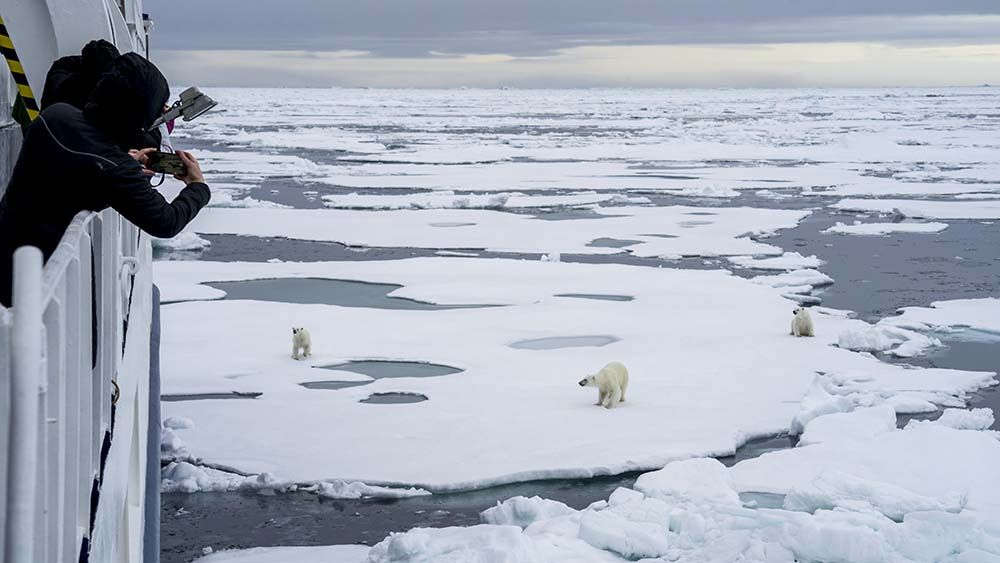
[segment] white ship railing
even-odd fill
[[[139,295],[150,290],[148,241],[141,245],[137,228],[110,210],[98,214],[83,212],[74,218],[53,255],[43,267],[41,251],[27,246],[15,252],[12,309],[0,308],[0,417],[0,451],[0,495],[0,550],[6,562],[77,562],[83,549],[90,551],[90,562],[141,561],[142,511],[145,482],[146,413],[148,409],[149,343],[149,297]],[[121,390],[113,412],[112,397],[117,386]]]

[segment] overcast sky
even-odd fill
[[[156,22],[152,39],[154,57],[176,84],[283,86],[495,87],[640,86],[790,86],[969,85],[1000,81],[1000,0],[279,0],[146,0],[146,10]]]

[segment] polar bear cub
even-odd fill
[[[628,371],[624,365],[618,362],[611,362],[601,369],[597,374],[591,375],[579,381],[580,387],[597,387],[599,391],[599,397],[596,405],[603,406],[608,409],[615,407],[618,403],[625,401],[625,393],[628,386],[629,376]]]
[[[300,360],[300,349],[302,352],[301,357],[307,357],[311,356],[311,338],[309,332],[304,328],[292,328],[293,339],[292,358],[296,360]]]
[[[793,310],[793,318],[791,324],[791,335],[798,337],[814,337],[814,327],[812,319],[807,309],[802,307],[799,307]]]

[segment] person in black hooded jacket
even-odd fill
[[[23,245],[40,247],[46,260],[50,257],[73,217],[83,210],[99,211],[111,207],[148,234],[167,239],[178,234],[210,200],[210,192],[195,158],[187,152],[177,151],[187,167],[187,175],[177,178],[188,184],[170,204],[151,185],[148,178],[153,173],[142,166],[150,149],[138,151],[132,149],[140,145],[144,133],[162,112],[170,96],[167,81],[154,65],[137,54],[129,53],[114,60],[96,85],[82,111],[66,103],[56,103],[46,108],[29,127],[4,197],[0,202],[0,302],[10,307],[12,260],[13,252]]]
[[[40,107],[42,111],[48,107],[57,103],[67,103],[79,109],[83,110],[98,82],[104,73],[120,55],[118,49],[108,41],[102,39],[89,42],[82,50],[81,55],[61,57],[54,62],[47,73]],[[144,133],[141,139],[133,148],[160,148],[162,141],[162,136],[158,128]]]
[[[98,81],[111,64],[120,56],[118,49],[108,41],[102,39],[89,42],[82,50],[81,55],[68,56],[57,59],[52,65],[47,73],[40,106],[42,110],[56,103],[68,103],[79,109],[83,109]]]

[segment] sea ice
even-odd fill
[[[266,178],[280,176],[307,177],[320,174],[323,168],[315,163],[304,158],[296,156],[255,153],[238,151],[212,151],[198,150],[197,156],[204,172],[209,179],[209,185],[218,184],[213,177],[220,177],[238,181],[238,183],[256,183]]]
[[[779,255],[780,249],[751,239],[746,234],[769,232],[795,226],[809,211],[744,208],[712,208],[716,214],[692,225],[689,213],[706,209],[690,207],[612,207],[593,209],[595,217],[575,220],[545,221],[527,215],[487,210],[461,209],[401,210],[377,212],[324,209],[206,209],[192,222],[191,229],[199,234],[229,234],[336,242],[352,246],[425,248],[434,249],[482,249],[507,252],[540,253],[556,250],[565,254],[614,254],[622,250],[591,246],[590,242],[601,237],[641,241],[629,247],[631,253],[640,257],[677,256]],[[449,223],[472,224],[453,229],[434,226]]]
[[[750,437],[772,435],[803,426],[812,417],[881,402],[900,392],[926,391],[941,401],[955,401],[995,381],[993,374],[931,369],[907,369],[832,346],[851,319],[816,312],[817,338],[797,340],[788,336],[789,307],[778,290],[719,271],[490,259],[422,258],[397,261],[308,263],[159,262],[154,266],[164,296],[176,299],[207,281],[293,277],[351,280],[402,285],[390,295],[440,304],[493,304],[506,306],[429,311],[376,309],[239,300],[177,303],[163,307],[162,384],[165,393],[261,392],[255,400],[165,402],[164,415],[190,417],[197,428],[179,431],[190,458],[252,474],[267,472],[300,484],[340,480],[378,486],[415,487],[437,492],[549,477],[581,477],[658,468],[673,460],[698,455],[729,455]],[[317,367],[364,359],[423,361],[461,368],[462,373],[432,378],[385,378],[337,391],[305,389],[298,383],[331,377],[317,375]],[[576,381],[613,359],[626,363],[632,376],[627,403],[611,412],[597,407]],[[550,350],[512,349],[514,341],[605,333],[619,339],[605,346]],[[309,327],[315,356],[297,363],[288,358],[289,326]],[[374,393],[419,393],[430,400],[407,405],[370,405],[358,402]],[[633,302],[615,302],[559,298],[564,294],[631,294]],[[364,376],[339,371],[338,381],[370,381]],[[818,370],[827,373],[803,402]],[[212,342],[213,354],[203,354],[206,342]]]
[[[641,559],[667,557],[671,548],[666,531],[668,520],[663,517],[660,522],[634,521],[612,509],[602,511],[586,511],[580,517],[579,538],[598,549],[612,552],[627,560],[633,561]]]
[[[211,243],[207,240],[190,231],[185,231],[174,237],[167,239],[152,237],[152,244],[154,249],[170,251],[201,251],[210,247]]]
[[[899,340],[892,338],[886,331],[858,320],[858,324],[850,327],[841,332],[838,338],[838,346],[845,349],[862,352],[884,352],[900,344]]]
[[[1000,298],[981,298],[979,299],[965,299],[934,302],[928,307],[907,307],[902,309],[899,316],[884,319],[878,324],[919,331],[930,331],[946,333],[952,333],[967,329],[1000,335]]]
[[[289,209],[290,206],[265,200],[259,200],[249,196],[245,196],[238,199],[234,198],[232,192],[224,190],[213,190],[212,198],[208,205],[209,208],[238,208]]]
[[[1000,219],[1000,201],[932,201],[877,199],[844,199],[831,207],[847,211],[874,211],[882,213],[892,213],[897,209],[903,212],[905,216],[915,218],[947,220],[952,219]]]
[[[932,222],[928,223],[858,223],[847,225],[839,222],[834,226],[822,231],[824,233],[831,233],[855,235],[884,235],[894,233],[937,233],[944,230],[949,226],[945,223]]]
[[[325,207],[337,209],[371,209],[384,210],[409,209],[515,209],[589,206],[605,202],[640,204],[649,202],[648,198],[626,197],[619,194],[599,194],[595,192],[577,192],[565,195],[531,195],[515,192],[458,195],[453,191],[435,191],[433,192],[396,195],[372,195],[366,194],[326,195],[322,197]]]
[[[643,481],[667,483],[670,494],[652,497],[638,490],[618,488],[609,499],[580,511],[554,510],[548,517],[535,510],[527,527],[480,525],[467,528],[419,529],[390,536],[367,554],[369,563],[411,560],[513,561],[586,562],[657,559],[719,563],[790,563],[794,561],[885,562],[993,561],[1000,556],[1000,531],[996,524],[1000,511],[1000,494],[993,485],[995,464],[1000,460],[1000,442],[985,432],[952,429],[941,425],[927,423],[903,430],[891,429],[875,435],[847,435],[840,440],[770,453],[727,469],[715,460],[675,461]],[[738,491],[776,491],[786,496],[782,509],[748,509],[732,501]],[[675,485],[690,491],[713,491],[709,495],[674,495]],[[678,463],[687,466],[673,473],[680,481],[660,478]],[[542,499],[520,499],[533,507],[546,506]],[[927,456],[927,452],[944,452],[947,456]]]
[[[259,390],[265,394],[253,401],[197,401],[165,404],[166,413],[195,419],[197,428],[165,428],[166,445],[222,465],[261,472],[256,487],[294,478],[354,494],[356,482],[336,477],[374,478],[373,483],[426,483],[445,490],[550,476],[579,476],[669,466],[639,480],[665,494],[623,489],[579,512],[542,499],[515,499],[485,512],[520,525],[424,529],[393,535],[371,550],[354,546],[266,549],[212,554],[206,563],[437,561],[621,561],[621,556],[704,562],[979,562],[1000,560],[1000,493],[995,483],[1000,450],[988,411],[949,410],[938,420],[892,429],[890,412],[927,412],[941,406],[962,406],[967,394],[993,382],[992,374],[900,368],[831,345],[874,350],[898,339],[895,355],[914,354],[935,340],[906,333],[962,329],[1000,333],[992,300],[935,303],[866,328],[814,307],[821,330],[815,339],[788,339],[786,293],[805,299],[812,282],[779,277],[778,290],[715,272],[642,272],[617,266],[495,261],[473,266],[451,258],[372,265],[233,264],[162,267],[165,295],[203,299],[224,296],[202,291],[208,281],[310,276],[401,284],[394,296],[457,304],[480,303],[506,307],[437,311],[350,310],[329,306],[217,301],[164,307],[164,389]],[[1000,202],[988,199],[1000,178],[994,131],[996,96],[983,89],[680,91],[397,91],[221,89],[217,95],[230,111],[211,113],[186,130],[193,136],[230,146],[345,151],[351,162],[328,165],[265,150],[200,152],[209,175],[248,183],[275,176],[302,183],[493,192],[558,190],[557,198],[585,200],[591,190],[654,190],[660,194],[733,197],[743,190],[788,194],[893,197],[900,199],[843,200],[835,207],[934,219],[1000,219]],[[722,209],[699,225],[684,214],[703,208],[595,209],[596,218],[547,224],[532,217],[464,209],[381,213],[208,208],[194,231],[465,251],[478,248],[530,253],[613,253],[621,250],[587,247],[598,237],[637,240],[638,256],[752,256],[759,267],[782,251],[744,235],[794,226],[807,212]],[[313,368],[352,359],[433,360],[467,370],[451,377],[374,382],[354,390],[311,392],[297,383],[316,379]],[[608,416],[571,389],[579,375],[607,362],[611,354],[635,374],[628,405]],[[729,469],[689,456],[729,453],[747,437],[802,430],[801,447],[765,454]],[[622,340],[600,349],[512,350],[510,342],[578,334],[613,334]],[[287,360],[287,326],[308,324],[320,344],[314,363]],[[424,392],[429,402],[375,407],[356,403],[373,390]],[[178,460],[170,472],[178,486],[216,486],[210,471]],[[734,493],[783,493],[788,509],[751,509],[732,503]],[[843,232],[932,230],[929,223],[844,225]],[[553,298],[567,292],[635,295],[631,304]],[[783,257],[767,262],[775,272],[816,268],[812,263],[780,264]],[[478,224],[453,230],[432,225],[457,222]],[[274,112],[273,100],[279,96],[288,111]],[[934,194],[954,201],[915,201]]]
[[[822,377],[817,376],[812,383],[802,400],[798,411],[791,423],[790,430],[791,435],[800,435],[811,421],[818,417],[834,413],[848,412],[853,409],[854,403],[846,396],[835,396],[828,391]]]
[[[988,430],[994,423],[994,414],[992,410],[988,408],[964,409],[955,409],[946,409],[935,423],[962,430]]]
[[[838,335],[838,346],[842,348],[855,351],[872,353],[887,352],[897,357],[913,357],[923,354],[926,350],[942,345],[938,339],[891,324],[881,322],[874,325],[870,325],[861,321],[856,321],[848,326]]]
[[[886,401],[886,404],[892,406],[897,415],[912,414],[922,414],[935,412],[940,409],[928,399],[934,397],[929,397],[923,393],[898,393]]]
[[[371,547],[360,545],[335,545],[331,546],[262,547],[243,550],[235,550],[217,551],[208,556],[197,559],[197,563],[365,563]]]
[[[182,417],[170,417],[165,419],[162,424],[164,428],[175,430],[194,429],[194,422],[190,419]]]
[[[799,293],[808,291],[815,287],[829,285],[834,283],[833,278],[815,269],[799,269],[780,274],[764,276],[758,276],[751,279],[754,283],[766,285],[777,288],[785,288],[786,291],[793,293]],[[790,288],[807,288],[806,290],[794,291]]]
[[[795,487],[785,496],[784,509],[811,512],[838,509],[853,510],[859,507],[868,507],[875,510],[896,522],[902,522],[905,516],[911,512],[938,511],[957,513],[964,507],[965,499],[960,493],[954,493],[938,498],[932,498],[919,495],[891,483],[875,482],[837,470],[830,470],[822,473],[808,485]]]
[[[536,521],[575,514],[577,511],[560,502],[541,498],[537,496],[530,498],[521,496],[508,499],[482,512],[479,517],[483,523],[497,525],[511,525],[525,528]]]
[[[806,426],[799,439],[798,445],[801,446],[834,440],[847,440],[871,437],[896,429],[896,412],[891,405],[882,405],[877,407],[863,408],[848,412],[826,414],[813,419]]]
[[[768,258],[759,258],[748,256],[735,256],[727,259],[737,267],[761,270],[771,270],[788,271],[819,268],[825,263],[814,255],[808,256],[803,256],[797,252],[787,252],[782,255]]]
[[[326,481],[318,483],[311,488],[299,488],[310,492],[314,492],[321,497],[333,499],[356,499],[368,497],[391,498],[405,498],[429,495],[428,491],[415,488],[391,488],[368,485],[357,481],[353,482],[336,480],[332,481]]]
[[[467,528],[438,528],[434,529],[416,528],[405,533],[393,534],[372,548],[368,555],[368,562],[417,561],[452,563],[476,562],[519,563],[541,563],[545,561],[531,539],[515,526],[479,525]]]
[[[167,493],[176,492],[190,493],[199,492],[235,491],[241,488],[247,477],[206,467],[197,466],[185,461],[173,461],[162,469],[161,482],[161,492]]]
[[[694,503],[707,502],[740,506],[740,499],[732,487],[728,471],[722,463],[712,458],[697,458],[674,462],[659,470],[641,475],[636,482],[634,488],[648,497],[655,498],[672,503]]]

